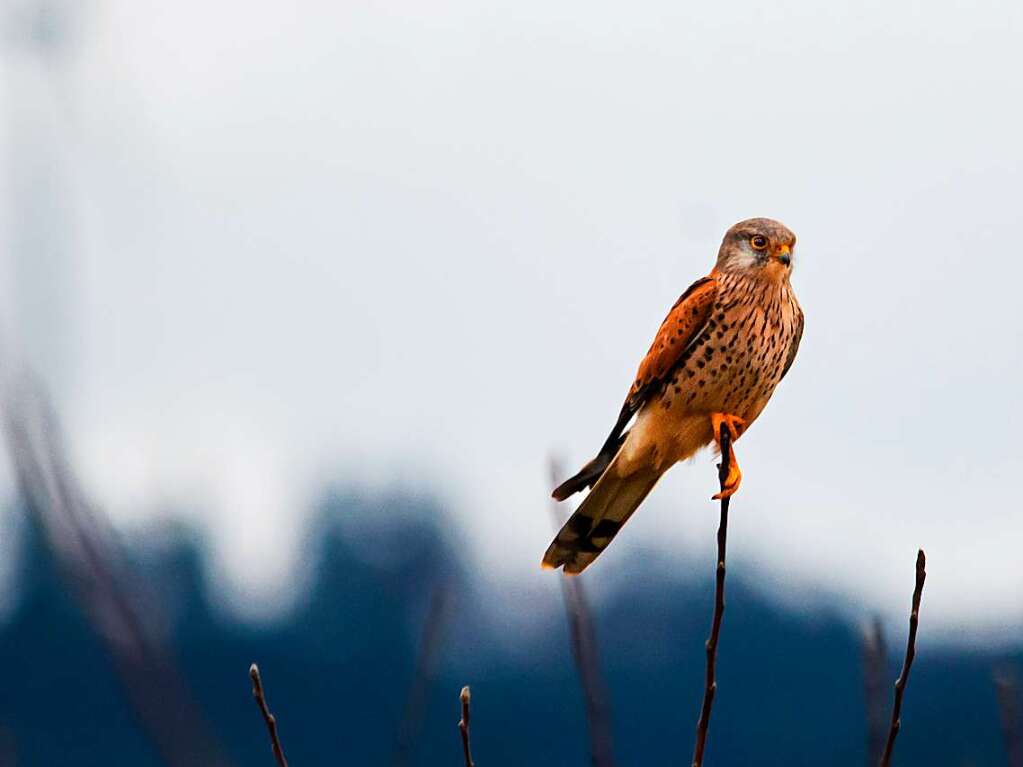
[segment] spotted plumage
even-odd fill
[[[670,310],[638,370],[615,425],[596,457],[553,492],[559,501],[591,486],[592,490],[546,551],[543,563],[545,567],[564,567],[566,573],[579,573],[597,557],[648,494],[665,471],[712,442],[720,442],[720,429],[727,428],[735,442],[759,415],[794,361],[803,329],[803,316],[789,280],[795,236],[777,221],[760,218],[740,222],[726,232],[713,271],[689,287]],[[738,487],[741,476],[735,458],[723,495],[731,495]]]

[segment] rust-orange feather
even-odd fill
[[[646,401],[652,392],[660,387],[709,320],[718,290],[717,281],[712,273],[689,287],[675,303],[662,323],[649,350],[640,365],[627,401],[633,413]]]
[[[632,417],[654,393],[659,391],[674,368],[683,358],[684,352],[699,335],[710,318],[718,288],[714,272],[689,287],[675,303],[662,323],[648,352],[641,363],[635,379],[615,424],[598,454],[575,475],[554,489],[553,497],[560,501],[594,484],[614,457],[624,440],[626,427]]]

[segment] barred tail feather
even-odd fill
[[[555,568],[563,566],[565,574],[576,574],[582,572],[606,548],[617,533],[657,483],[662,472],[646,469],[626,477],[617,476],[613,461],[580,506],[562,528],[546,552],[543,561],[544,568]]]

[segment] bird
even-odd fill
[[[775,389],[793,365],[803,332],[804,315],[790,282],[796,237],[786,226],[769,218],[751,218],[735,224],[725,233],[712,271],[691,285],[672,306],[640,365],[612,430],[596,456],[552,492],[558,502],[588,488],[592,488],[547,549],[541,565],[547,570],[562,567],[566,574],[579,574],[604,551],[667,470],[712,443],[721,451],[723,429],[728,431],[728,473],[714,499],[727,498],[738,490],[742,477],[733,446],[765,408]]]

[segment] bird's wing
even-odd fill
[[[678,363],[684,359],[685,352],[703,331],[710,317],[718,290],[717,281],[713,274],[697,281],[686,290],[675,303],[662,323],[649,350],[640,365],[635,379],[614,426],[597,456],[583,467],[579,472],[556,488],[552,496],[558,500],[563,500],[573,494],[593,485],[611,462],[624,441],[626,428],[633,416],[653,396],[659,391]]]
[[[694,341],[698,339],[710,317],[718,290],[717,281],[713,275],[700,279],[688,288],[676,302],[661,325],[653,342],[639,368],[625,405],[631,414],[637,412],[664,383]]]

